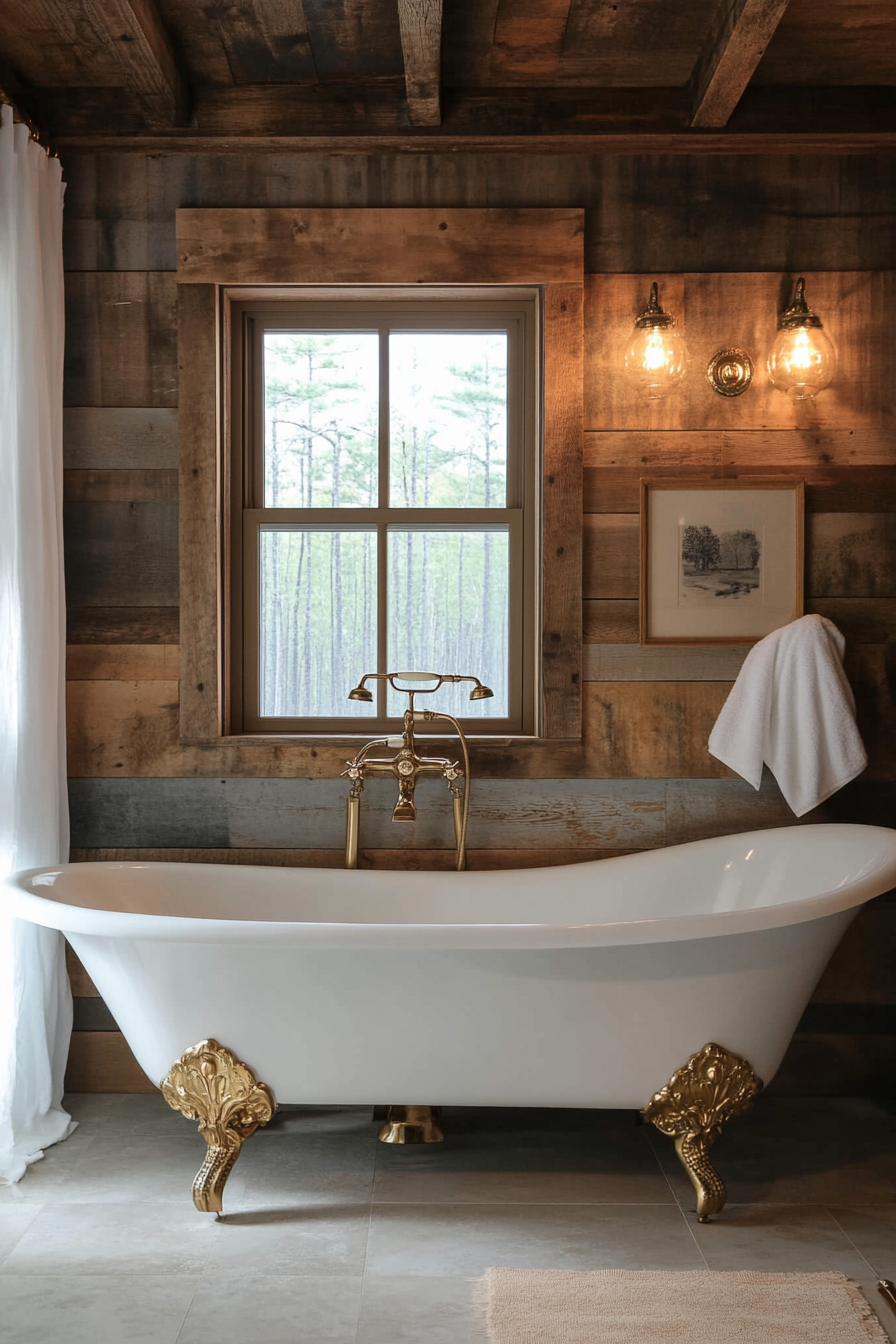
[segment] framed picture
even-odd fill
[[[803,545],[804,482],[777,477],[736,480],[704,479],[642,479],[640,507],[640,641],[642,645],[751,644],[803,614]]]

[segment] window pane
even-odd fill
[[[392,507],[506,507],[507,405],[507,333],[469,332],[391,332],[389,345],[390,377],[390,502]]]
[[[264,337],[265,454],[264,469],[265,507],[371,507],[377,505],[378,447],[379,338],[377,332],[307,332],[267,332]]]
[[[260,699],[262,716],[373,716],[376,706],[347,700],[348,693],[364,673],[376,669],[376,533],[371,531],[329,531],[264,527],[260,534]]]
[[[495,698],[470,702],[471,685],[444,687],[432,696],[421,697],[419,708],[442,709],[458,717],[496,718],[508,715],[509,611],[509,537],[506,529],[421,532],[389,529],[388,536],[389,594],[388,639],[389,670],[472,674],[493,690]],[[407,706],[407,699],[389,691],[388,713],[400,715]]]

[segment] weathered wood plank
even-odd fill
[[[69,786],[73,846],[77,849],[116,848],[337,848],[344,845],[346,788],[343,780],[263,779],[71,779]],[[510,781],[478,779],[468,839],[472,849],[636,849],[657,847],[664,842],[665,783],[655,780],[564,780]],[[442,789],[419,786],[419,819],[413,827],[391,825],[395,788],[379,780],[366,788],[361,821],[361,846],[370,849],[452,848],[454,842],[450,802]]]
[[[807,544],[806,593],[811,598],[846,597],[896,597],[896,513],[820,513],[809,515],[806,522]],[[583,598],[633,598],[637,592],[639,564],[639,530],[637,514],[585,514],[584,519]]]
[[[104,1001],[98,996],[78,996],[73,994],[73,1019],[72,1028],[73,1032],[110,1031],[118,1031],[118,1025]]]
[[[118,1032],[101,1031],[97,1032],[73,1032],[65,1078],[65,1091],[76,1093],[156,1093],[158,1088],[144,1074],[123,1036]]]
[[[581,284],[583,265],[584,216],[582,210],[498,209],[474,210],[432,209],[394,210],[278,209],[181,209],[177,211],[178,278],[182,284],[369,283],[528,283]]]
[[[93,606],[104,607],[144,605],[151,607],[174,606],[178,601],[177,504],[168,500],[137,503],[68,503],[64,508],[67,600],[75,607]]]
[[[639,520],[637,516],[625,514],[592,514],[584,516],[583,566],[583,582],[582,595],[584,599],[637,598],[639,573]]]
[[[401,50],[397,8],[386,0],[344,0],[336,6],[329,0],[303,0],[303,9],[316,71],[321,83],[345,81],[347,62],[353,75],[379,77],[401,73]]]
[[[583,505],[585,513],[635,513],[639,512],[640,482],[641,476],[662,477],[701,478],[711,475],[720,481],[775,476],[793,476],[805,481],[806,512],[866,513],[896,511],[896,465],[875,467],[795,467],[787,461],[782,443],[782,464],[771,468],[752,463],[720,474],[700,469],[671,466],[639,468],[588,467],[584,472]]]
[[[789,0],[717,0],[717,7],[712,26],[691,76],[690,89],[693,101],[691,125],[695,127],[722,127],[727,123],[752,77],[787,7]]]
[[[178,644],[180,636],[179,611],[178,607],[77,607],[70,605],[67,610],[67,641],[73,645],[106,644]]]
[[[889,1005],[896,1003],[896,985],[891,971],[896,957],[896,911],[892,902],[874,901],[863,907],[845,935],[813,994],[813,1004],[858,1004]]]
[[[311,52],[307,24],[301,0],[243,0],[240,4],[224,8],[178,5],[172,15],[176,17],[176,33],[193,76],[200,86],[231,87],[248,83],[275,85],[309,82],[315,84],[318,78]]]
[[[478,781],[476,835],[470,834],[473,849],[643,849],[718,835],[798,823],[769,775],[759,791],[738,779]],[[119,848],[298,848],[339,848],[344,842],[344,781],[217,779],[70,780],[73,844],[76,849]],[[393,799],[386,784],[372,785],[362,818],[362,847],[373,849],[452,848],[450,817],[443,798],[425,796],[426,823],[404,829],[390,824]],[[896,803],[893,783],[857,781],[798,824],[829,820],[860,820],[885,825]]]
[[[71,862],[122,862],[213,863],[217,864],[340,869],[344,868],[345,854],[344,847],[337,849],[106,849],[76,850],[71,853]],[[632,849],[556,848],[552,849],[491,849],[467,851],[467,870],[472,871],[499,871],[538,867],[549,867],[602,860],[641,851]],[[358,868],[365,870],[414,871],[453,871],[455,862],[455,849],[359,849]],[[78,979],[77,993],[87,994],[92,991],[82,986],[90,983],[81,967],[82,979]]]
[[[181,773],[186,767],[180,748],[178,726],[178,682],[173,680],[70,679],[66,685],[68,765],[70,774],[86,776],[123,776],[141,774],[164,775]]]
[[[806,611],[828,616],[847,637],[848,644],[875,644],[896,639],[896,598],[813,598],[807,600]],[[584,638],[586,645],[600,643],[635,644],[639,633],[638,600],[588,600],[583,603]]]
[[[678,844],[716,836],[798,824],[797,820],[785,802],[771,774],[765,770],[760,790],[755,790],[743,780],[733,778],[709,780],[668,780],[666,786],[666,845]],[[804,821],[815,816],[810,813]]]
[[[182,394],[179,418],[180,468],[180,524],[179,557],[181,581],[181,623],[190,636],[182,647],[180,732],[185,740],[212,740],[223,730],[223,709],[219,679],[219,570],[218,403],[218,301],[215,285],[180,286],[179,313],[179,353]]]
[[[585,467],[583,474],[583,509],[585,514],[613,514],[638,513],[640,505],[640,481],[643,476],[654,478],[663,476],[700,481],[710,476],[721,479],[717,471],[710,471],[703,467],[683,467],[676,465],[658,468],[643,466],[639,468]]]
[[[723,468],[736,470],[787,466],[815,477],[816,471],[831,468],[855,469],[861,467],[892,467],[896,462],[896,434],[890,424],[881,428],[843,429],[813,427],[791,430],[728,432],[721,435]],[[778,435],[787,436],[786,446]]]
[[[865,467],[891,467],[896,464],[896,430],[887,428],[866,430],[819,428],[787,428],[708,430],[589,430],[585,436],[585,467],[628,469],[646,475],[680,470],[684,476],[703,470],[708,474],[792,468],[817,480],[829,469]]]
[[[121,681],[176,681],[179,676],[180,650],[177,644],[92,644],[76,645],[69,643],[66,650],[66,675],[68,680]]]
[[[582,510],[582,416],[583,298],[582,284],[550,285],[544,287],[544,470],[542,536],[542,732],[546,737],[577,739],[581,736],[582,635],[581,626],[583,569]]]
[[[440,99],[440,74],[442,11],[442,0],[398,0],[398,14],[405,75],[407,103],[411,124],[415,126],[438,126],[441,120]]]
[[[760,372],[746,396],[726,399],[714,392],[703,374],[714,352],[732,345],[751,351],[758,364],[774,339],[778,311],[790,300],[794,280],[779,273],[657,274],[661,305],[686,330],[692,371],[672,396],[651,403],[629,384],[622,360],[635,320],[646,303],[650,276],[589,275],[586,284],[585,430],[639,429],[646,430],[852,429],[858,432],[893,428],[893,408],[879,333],[891,304],[895,272],[869,273],[841,271],[806,274],[807,293],[838,350],[840,365],[834,382],[808,407],[782,396]]]
[[[826,616],[834,622],[846,637],[849,646],[850,642],[870,644],[896,640],[896,598],[861,598],[817,597],[807,600],[806,611]]]
[[[584,680],[598,682],[631,681],[665,682],[700,681],[732,682],[736,677],[749,650],[745,648],[640,646],[634,643],[606,643],[587,643],[583,650]]]
[[[828,514],[822,513],[807,517],[807,593],[813,597],[896,597],[896,513],[848,513]]]
[[[178,728],[178,683],[173,680],[117,680],[72,678],[67,684],[68,773],[80,778],[140,778],[222,776],[287,779],[299,775],[316,780],[334,780],[360,742],[317,739],[226,738],[216,745],[182,744]],[[477,799],[480,781],[593,778],[655,778],[718,775],[721,767],[705,755],[705,743],[732,681],[728,680],[615,680],[584,683],[583,743],[540,742],[499,745],[471,740]],[[870,681],[866,700],[878,695],[876,681]],[[643,725],[666,724],[655,735]]]
[[[69,469],[64,472],[64,499],[68,502],[143,502],[159,500],[176,501],[178,496],[178,475],[176,470],[134,469],[117,470],[101,469],[75,470]]]
[[[177,405],[176,330],[176,280],[171,274],[155,272],[69,272],[66,276],[66,343],[64,401],[70,407],[172,407]]]
[[[550,101],[536,121],[524,116],[522,134],[513,116],[515,100],[504,96],[484,98],[487,105],[497,105],[506,114],[485,132],[476,122],[476,108],[483,100],[476,89],[458,96],[460,129],[454,130],[454,117],[446,117],[439,128],[398,129],[388,133],[359,130],[351,103],[348,118],[332,121],[326,134],[271,133],[265,124],[236,136],[181,131],[154,133],[128,127],[120,133],[108,129],[110,115],[123,111],[116,90],[84,90],[62,99],[52,88],[42,95],[42,103],[51,109],[53,139],[61,150],[189,155],[264,154],[376,155],[481,153],[648,156],[727,154],[746,156],[889,155],[896,147],[887,89],[876,94],[886,120],[878,126],[859,90],[824,89],[776,98],[776,120],[771,119],[761,99],[746,99],[735,128],[698,133],[681,129],[682,90],[659,89],[659,116],[650,109],[646,131],[636,111],[621,119],[605,89],[591,90],[599,114],[570,132],[569,118],[556,117]],[[575,100],[563,99],[572,112]],[[522,111],[530,110],[524,97]]]
[[[709,754],[706,746],[713,726],[732,686],[730,681],[644,682],[589,682],[585,726],[585,743],[588,774],[595,777],[642,779],[680,778],[733,778],[733,772]]]
[[[564,40],[571,9],[570,0],[541,0],[534,6],[526,0],[499,0],[491,45],[491,81],[501,85],[523,83],[531,86],[556,83],[564,50]]]
[[[64,466],[72,470],[161,470],[177,468],[177,411],[170,408],[69,407],[65,410],[63,424]]]
[[[80,270],[175,270],[174,208],[188,199],[196,207],[272,205],[353,207],[429,205],[435,191],[445,207],[586,206],[586,269],[590,271],[654,274],[731,270],[732,259],[749,271],[789,272],[795,257],[811,272],[851,267],[870,271],[890,268],[896,251],[896,157],[794,158],[727,154],[704,156],[692,150],[684,173],[680,157],[537,153],[529,140],[526,156],[456,152],[434,159],[424,153],[362,156],[219,154],[191,157],[110,152],[66,154],[65,246],[67,267]],[[495,0],[476,11],[486,30],[493,28]],[[473,70],[477,52],[465,49],[465,63]],[[449,8],[446,25],[460,21]],[[224,61],[224,83],[232,79]]]
[[[97,989],[70,945],[66,944],[65,950],[66,966],[73,996],[89,996],[98,997]],[[70,861],[77,861],[73,856]]]
[[[586,643],[606,643],[633,644],[639,639],[639,600],[612,600],[592,599],[583,602],[583,636]]]
[[[85,21],[93,32],[91,60],[96,49],[111,57],[118,71],[112,85],[122,85],[137,94],[147,125],[153,128],[164,128],[184,123],[190,103],[189,81],[153,0],[91,0],[89,6],[73,6],[70,0],[42,0],[42,7],[61,36],[72,37],[79,30],[83,42]]]

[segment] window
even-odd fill
[[[230,714],[231,732],[378,732],[393,728],[407,701],[377,682],[372,705],[348,700],[348,692],[366,672],[393,670],[453,672],[476,675],[495,692],[493,699],[469,702],[469,687],[443,687],[436,706],[458,716],[473,733],[534,733],[537,608],[537,310],[535,291],[446,289],[432,291],[283,295],[231,302]]]

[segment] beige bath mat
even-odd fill
[[[888,1344],[887,1336],[858,1287],[840,1273],[773,1274],[753,1272],[532,1271],[492,1267],[479,1283],[492,1344]]]

